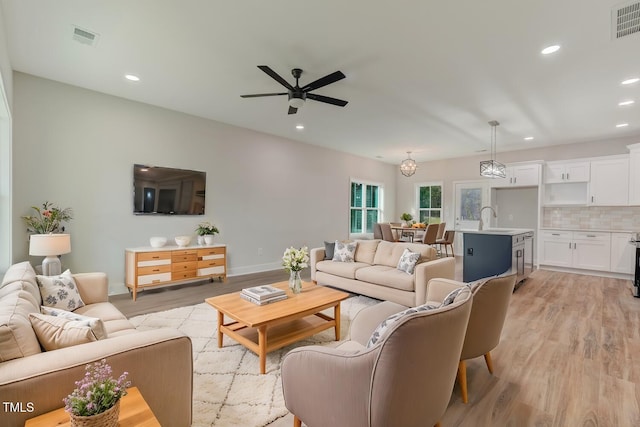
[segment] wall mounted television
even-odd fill
[[[151,214],[160,215],[203,215],[205,210],[206,172],[164,167],[134,164],[133,172],[134,202],[133,212],[137,215]]]

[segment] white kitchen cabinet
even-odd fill
[[[544,172],[544,183],[559,183],[582,182],[588,182],[590,178],[590,161],[580,161],[578,162],[549,162],[545,165]]]
[[[606,232],[582,232],[560,231],[544,231],[540,233],[542,256],[541,264],[554,266],[601,271],[610,271],[610,256],[611,248],[610,233]]]
[[[623,156],[610,159],[592,161],[591,164],[589,191],[590,196],[588,202],[592,206],[627,206],[629,203],[629,156]]]
[[[630,150],[629,159],[629,205],[636,206],[640,205],[640,144],[633,144],[626,147]]]
[[[518,187],[522,187],[539,186],[540,169],[540,163],[529,163],[527,164],[522,164],[506,165],[506,178],[492,179],[491,184],[491,188]]]
[[[629,243],[633,236],[632,233],[611,232],[611,271],[626,274],[634,274],[635,258],[635,246]]]

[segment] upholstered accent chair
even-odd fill
[[[391,315],[408,308],[389,301],[364,309],[357,314],[351,325],[349,339],[335,348],[316,346],[299,347],[286,354],[282,364],[282,380],[285,404],[294,417],[294,426],[301,426],[302,421],[309,427],[342,426],[357,427],[420,426],[436,426],[448,407],[455,381],[457,367],[471,309],[471,291],[460,292],[451,304],[443,307],[404,315],[390,325],[375,344],[368,343],[376,327]]]
[[[494,277],[483,282],[478,280],[473,286],[473,304],[459,363],[457,379],[460,387],[463,402],[468,404],[468,398],[466,372],[466,361],[483,355],[489,372],[493,374],[493,366],[490,352],[499,344],[509,305],[515,285],[516,275],[512,275]],[[430,288],[435,280],[439,283],[438,289],[431,292],[428,299],[437,299],[454,289],[465,284],[457,281],[446,279],[433,279],[429,284]]]

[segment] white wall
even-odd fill
[[[4,271],[10,264],[12,256],[11,245],[12,240],[11,227],[11,161],[12,157],[11,142],[11,110],[12,88],[12,72],[8,52],[3,12],[0,7],[0,273]]]
[[[63,265],[74,271],[104,271],[108,273],[113,292],[124,291],[124,250],[128,247],[146,246],[150,236],[165,236],[171,239],[177,235],[192,234],[200,220],[211,220],[221,231],[215,240],[228,244],[230,274],[238,274],[279,267],[283,250],[289,246],[320,246],[325,239],[348,238],[349,180],[354,177],[383,183],[385,191],[385,212],[394,215],[396,175],[395,166],[122,99],[16,72],[14,76],[14,126],[13,199],[14,262],[28,258],[27,234],[21,216],[29,214],[31,206],[48,200],[75,211],[68,229],[72,237],[72,252],[62,257]],[[133,216],[133,163],[207,171],[206,216]],[[34,266],[42,260],[32,257]]]

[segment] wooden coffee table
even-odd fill
[[[340,340],[340,302],[349,297],[348,293],[306,282],[303,283],[302,292],[294,295],[289,289],[287,281],[271,285],[286,290],[288,299],[261,306],[242,299],[239,292],[208,298],[204,300],[218,311],[218,347],[223,347],[223,334],[230,337],[258,355],[260,359],[260,373],[264,374],[266,370],[266,353],[273,351],[330,328],[334,327],[336,340]],[[334,307],[334,318],[326,315],[320,311]],[[235,320],[229,323],[224,323],[224,315]]]

